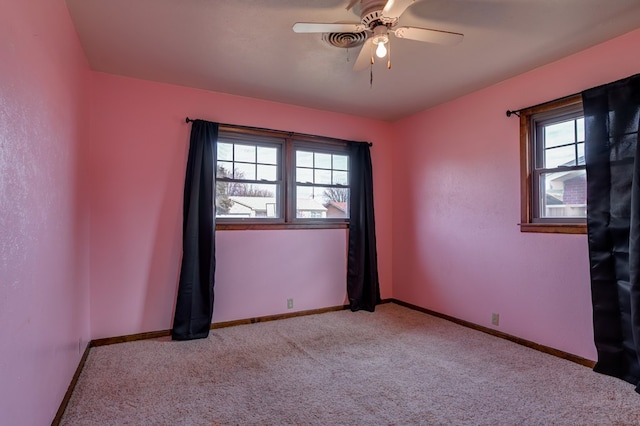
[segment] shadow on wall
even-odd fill
[[[394,186],[394,194],[402,195],[403,202],[394,204],[394,223],[399,224],[394,233],[394,257],[393,261],[394,269],[394,298],[423,307],[439,306],[438,294],[433,291],[431,286],[432,280],[428,266],[428,259],[429,253],[424,250],[424,239],[429,238],[428,228],[424,223],[424,216],[419,216],[418,212],[424,212],[430,200],[426,199],[420,192],[425,190],[417,186],[411,186],[406,183],[421,179],[413,175],[424,167],[417,164],[422,160],[413,156],[402,161],[406,166],[395,177],[397,181]]]

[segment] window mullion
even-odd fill
[[[578,137],[577,120],[574,120],[573,125],[574,123],[574,144],[575,160],[575,164],[578,165],[579,164],[578,141]]]
[[[283,171],[285,175],[284,197],[285,222],[290,223],[295,216],[294,204],[295,204],[294,186],[295,180],[295,169],[293,143],[292,138],[285,138],[285,150]]]

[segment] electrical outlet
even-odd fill
[[[499,326],[499,314],[497,313],[492,313],[492,319],[491,321],[492,325],[497,326]]]
[[[293,300],[294,299],[290,298],[288,299],[287,300],[287,309],[292,309],[293,307]]]

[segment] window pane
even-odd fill
[[[216,177],[232,178],[233,163],[229,162],[225,162],[219,161],[217,163],[217,170]]]
[[[233,144],[225,143],[217,143],[217,157],[218,161],[232,161],[233,159]]]
[[[585,153],[584,149],[585,144],[583,143],[579,143],[578,145],[577,143],[578,161],[578,165],[585,165]]]
[[[257,162],[259,163],[277,165],[277,155],[278,151],[276,148],[264,147],[257,147]]]
[[[216,217],[235,218],[270,218],[280,217],[280,209],[278,205],[277,189],[277,185],[265,184],[245,184],[233,182],[216,182]]]
[[[562,147],[549,149],[545,150],[545,157],[544,168],[552,168],[560,166],[570,166],[575,165],[575,147],[576,146],[572,145]]]
[[[257,165],[257,180],[262,180],[277,181],[277,166],[265,165]]]
[[[313,183],[313,169],[306,168],[302,168],[298,167],[297,169],[296,167],[296,181],[300,183]]]
[[[315,178],[314,183],[319,184],[331,184],[331,171],[329,170],[322,170],[316,169],[314,175]]]
[[[337,170],[348,170],[348,156],[344,155],[333,155],[333,168]]]
[[[314,198],[314,187],[304,186],[300,186],[296,188],[297,198]]]
[[[296,151],[296,166],[301,167],[313,167],[313,154],[312,152],[302,151]]]
[[[314,167],[318,168],[331,169],[332,165],[331,162],[332,158],[331,154],[317,153],[315,153],[315,158]]]
[[[585,139],[584,118],[580,118],[576,120],[577,132],[577,141],[582,143]]]
[[[322,203],[321,190],[317,187],[297,187],[296,208],[296,218],[326,218],[327,208]]]
[[[296,218],[326,218],[326,208],[319,203],[313,199],[298,198],[296,204]]]
[[[545,148],[548,148],[575,142],[574,127],[574,120],[550,125],[544,127],[545,139]]]
[[[334,171],[333,174],[333,182],[331,182],[335,185],[348,185],[348,172],[344,171],[345,172],[339,171]]]
[[[576,171],[549,173],[540,175],[540,190],[541,198],[539,201],[540,209],[539,216],[544,218],[561,217],[586,217],[586,174],[585,170],[574,170]]]
[[[256,179],[255,170],[255,165],[253,164],[235,163],[234,175],[234,179],[254,180]]]
[[[349,204],[349,188],[330,188],[317,186],[309,187],[298,186],[296,190],[296,218],[349,218],[348,208]]]
[[[349,218],[349,188],[325,188],[322,195],[323,195],[324,204],[327,209],[327,218]]]
[[[256,146],[247,145],[235,144],[235,161],[250,162],[256,162]]]

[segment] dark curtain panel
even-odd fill
[[[173,340],[187,340],[208,337],[213,314],[215,257],[215,221],[213,204],[215,187],[214,182],[215,177],[214,170],[218,124],[196,119],[192,124],[185,182],[183,214],[183,253],[179,285],[172,334]]]
[[[595,371],[620,378],[636,385],[636,391],[640,392],[640,365],[638,357],[640,353],[640,172],[638,134],[640,115],[640,74],[623,80],[588,90],[582,93],[585,118],[585,148],[588,198],[587,217],[593,309],[594,337],[598,355]]]
[[[378,274],[374,212],[372,166],[369,145],[365,143],[352,143],[350,147],[351,153],[351,167],[350,220],[348,245],[347,290],[351,311],[364,310],[374,312],[376,304],[380,303],[380,295]]]

